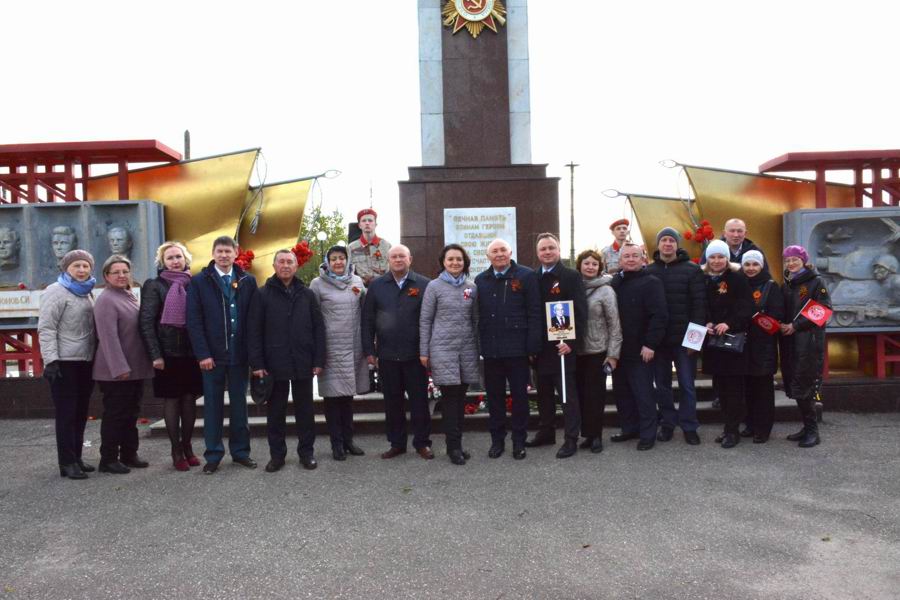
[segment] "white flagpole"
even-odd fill
[[[565,355],[560,354],[561,368],[561,377],[562,399],[562,403],[566,405],[567,399],[566,386],[565,363]]]

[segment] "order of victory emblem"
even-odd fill
[[[500,0],[448,0],[442,10],[443,24],[448,27],[452,27],[452,33],[455,34],[464,27],[469,31],[473,38],[477,38],[485,26],[497,33],[497,24],[504,25],[506,21],[505,17],[506,11]]]

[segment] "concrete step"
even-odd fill
[[[384,411],[362,411],[355,405],[354,426],[357,433],[384,433]],[[776,391],[775,402],[775,417],[777,421],[797,421],[799,416],[794,401],[786,397],[783,391]],[[721,423],[721,411],[712,407],[711,401],[698,401],[698,417],[701,423],[712,424]],[[488,427],[488,415],[486,411],[465,416],[464,431],[486,431]],[[266,426],[265,407],[261,406],[261,414],[250,414],[249,421],[251,435],[262,437],[266,436]],[[618,427],[618,418],[616,408],[610,395],[605,411],[604,427],[612,429]],[[165,425],[163,419],[149,425],[151,436],[166,436]],[[316,434],[327,436],[324,414],[315,414]],[[435,411],[432,402],[432,432],[441,433],[441,414],[439,410]],[[532,410],[529,419],[529,429],[536,429],[538,422],[538,415],[536,410]],[[291,408],[285,421],[291,429],[295,422]],[[196,427],[198,431],[203,428],[203,418],[196,420]],[[224,420],[224,430],[227,437],[229,429],[229,418]],[[558,423],[561,427],[561,409],[557,409]]]

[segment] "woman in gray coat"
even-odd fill
[[[587,296],[588,311],[587,328],[583,335],[583,344],[576,357],[575,379],[582,415],[582,434],[584,438],[580,448],[590,448],[592,453],[600,453],[602,449],[602,433],[605,409],[607,374],[611,374],[616,367],[622,343],[622,335],[616,295],[610,284],[612,276],[600,274],[605,270],[601,254],[593,250],[586,250],[579,255],[576,261],[576,268],[582,275]]]
[[[324,369],[318,377],[318,392],[324,398],[326,422],[331,440],[333,459],[340,461],[345,460],[348,453],[359,457],[365,452],[353,443],[353,420],[352,399],[355,394],[367,393],[369,385],[368,366],[362,349],[360,317],[366,291],[362,279],[354,273],[353,265],[349,264],[347,250],[341,246],[333,246],[326,254],[326,260],[320,267],[321,275],[311,282],[310,287],[318,299],[325,324],[326,359]]]
[[[469,456],[461,447],[465,398],[468,385],[479,382],[477,319],[477,289],[473,281],[468,278],[470,259],[465,250],[457,244],[449,244],[443,248],[439,260],[442,270],[438,277],[428,284],[422,302],[420,316],[420,359],[423,366],[431,369],[433,384],[440,386],[442,413],[448,455],[453,464],[464,465]]]
[[[51,394],[55,408],[56,437],[60,475],[72,479],[85,479],[95,468],[82,462],[82,451],[90,398],[93,390],[92,367],[96,345],[92,291],[96,281],[92,274],[95,259],[85,250],[73,250],[64,255],[60,262],[61,273],[56,283],[52,284],[43,292],[40,302],[38,331],[45,378],[50,382]]]

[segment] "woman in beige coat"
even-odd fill
[[[366,289],[361,278],[354,274],[353,265],[349,264],[347,250],[341,246],[334,246],[327,251],[325,261],[320,267],[320,276],[311,282],[310,287],[318,299],[325,324],[326,356],[324,369],[318,377],[318,392],[324,398],[326,422],[331,440],[333,459],[340,461],[345,460],[347,454],[358,456],[365,452],[353,443],[353,417],[352,400],[354,395],[367,392],[369,385],[368,367],[362,348],[360,318]]]
[[[83,479],[96,468],[82,462],[82,451],[90,398],[93,390],[92,365],[96,346],[92,291],[96,281],[92,274],[95,259],[85,250],[71,250],[60,260],[61,273],[57,281],[46,288],[41,297],[38,326],[39,339],[44,367],[44,377],[50,382],[51,394],[55,408],[56,438],[60,476],[72,479]]]
[[[622,334],[615,291],[609,284],[613,277],[609,275],[601,275],[604,270],[603,258],[595,250],[586,250],[577,257],[576,268],[582,276],[586,290],[588,309],[587,329],[583,335],[583,344],[577,355],[575,377],[579,401],[581,405],[583,441],[580,448],[590,448],[592,453],[600,453],[603,449],[602,436],[606,399],[606,387],[607,377],[616,367],[622,343]]]

